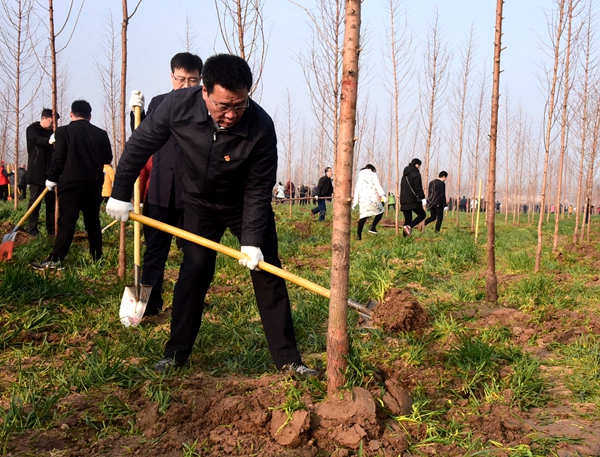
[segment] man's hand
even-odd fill
[[[240,259],[239,264],[246,267],[251,270],[259,271],[260,269],[257,267],[259,262],[264,260],[264,257],[260,248],[252,246],[241,246],[241,252],[249,257],[248,259]]]
[[[129,202],[122,201],[115,199],[111,197],[108,201],[106,207],[106,211],[108,215],[117,220],[124,222],[128,220],[130,210],[133,211],[133,205]]]
[[[49,144],[54,144],[55,142],[55,134],[53,133],[50,137],[48,141]]]
[[[138,90],[133,90],[131,96],[129,100],[129,106],[132,112],[133,110],[134,112],[135,107],[139,106],[141,110],[143,110],[145,105],[145,100],[144,96],[142,92]]]
[[[57,185],[57,183],[49,180],[46,180],[45,183],[46,188],[51,192],[54,190]]]

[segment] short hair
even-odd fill
[[[41,116],[43,118],[51,118],[53,114],[52,109],[46,108],[45,107],[42,111]],[[56,117],[56,119],[60,119],[60,116],[57,112]]]
[[[87,101],[83,100],[77,100],[72,103],[71,107],[71,111],[74,116],[88,119],[91,115],[92,110],[91,106]]]
[[[171,72],[175,72],[175,69],[180,69],[184,70],[189,73],[193,72],[194,70],[198,70],[198,73],[201,74],[203,67],[203,62],[201,58],[197,55],[186,52],[176,54],[170,61]]]
[[[215,85],[219,85],[228,91],[237,92],[246,89],[250,91],[252,84],[253,78],[251,70],[247,62],[240,57],[229,54],[218,54],[208,58],[203,66],[202,75],[203,84],[209,94],[213,91]]]
[[[331,170],[332,172],[332,168],[330,167],[326,167],[324,172],[325,174],[329,171]]]
[[[372,172],[376,172],[376,168],[371,164],[367,164],[367,166],[366,164],[364,168],[363,166],[363,170],[366,169],[368,169],[372,171]]]
[[[410,165],[414,165],[413,166],[417,165],[421,165],[422,163],[420,159],[416,158],[414,158],[410,163]]]
[[[447,175],[449,174],[445,171],[441,171],[438,176],[440,178],[449,176]]]

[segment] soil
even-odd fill
[[[600,319],[577,311],[551,309],[542,321],[512,308],[486,307],[480,303],[465,307],[461,315],[474,330],[501,325],[510,329],[512,338],[528,351],[549,362],[543,369],[554,382],[552,394],[553,403],[543,409],[522,410],[510,406],[513,394],[509,389],[501,393],[505,402],[481,403],[476,412],[468,401],[445,398],[440,386],[444,373],[434,365],[416,367],[399,358],[391,364],[376,366],[375,383],[368,384],[368,389],[359,387],[324,401],[305,393],[301,406],[294,411],[285,411],[287,390],[301,387],[299,380],[281,374],[252,378],[236,377],[214,378],[196,369],[184,376],[176,373],[165,380],[173,395],[165,411],[160,411],[160,403],[152,399],[150,384],[134,390],[115,388],[110,391],[74,392],[60,401],[53,411],[58,419],[47,429],[30,430],[9,440],[6,450],[6,456],[80,457],[139,455],[146,457],[196,455],[208,457],[227,456],[283,456],[306,457],[329,456],[408,456],[409,445],[428,436],[428,428],[411,421],[397,421],[396,417],[410,414],[415,388],[423,389],[433,409],[439,411],[438,422],[442,428],[453,422],[463,424],[463,433],[472,433],[471,441],[492,442],[507,448],[530,444],[536,439],[563,438],[557,449],[559,457],[600,455],[600,422],[592,420],[596,411],[595,405],[569,403],[570,393],[552,370],[552,342],[568,343],[586,332],[600,333]],[[406,290],[390,289],[374,311],[374,321],[390,332],[430,332],[427,313],[412,294]],[[466,450],[457,446],[433,442],[420,448],[419,455],[463,456]],[[10,367],[0,367],[0,386],[11,380]],[[183,444],[194,449],[197,454],[184,454]],[[444,342],[432,349],[433,357],[444,348]],[[511,455],[509,451],[498,450],[494,455]],[[93,341],[94,335],[82,336]],[[154,319],[166,319],[164,314]]]

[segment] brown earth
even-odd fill
[[[160,402],[151,398],[150,384],[131,391],[115,387],[112,391],[74,392],[60,401],[54,411],[58,418],[48,429],[28,431],[21,436],[14,436],[7,444],[7,456],[85,457],[136,455],[150,457],[183,455],[183,445],[194,448],[197,455],[205,457],[228,456],[291,456],[298,457],[337,456],[406,456],[410,444],[427,438],[429,430],[418,421],[398,419],[411,415],[415,388],[423,389],[430,404],[428,409],[437,411],[439,427],[445,428],[451,423],[463,423],[462,433],[472,433],[471,441],[492,442],[507,448],[530,445],[535,438],[562,439],[557,452],[560,457],[600,455],[600,422],[592,420],[597,406],[589,404],[572,405],[569,401],[571,393],[563,384],[551,363],[553,342],[568,343],[586,333],[600,334],[600,319],[578,311],[551,308],[542,321],[516,309],[491,307],[478,303],[465,306],[461,315],[473,330],[501,326],[508,328],[513,339],[527,351],[548,362],[541,370],[553,381],[552,392],[553,402],[544,408],[525,411],[510,406],[513,394],[509,389],[502,392],[503,401],[475,406],[466,399],[447,398],[439,386],[448,381],[446,372],[435,365],[415,367],[399,357],[392,364],[376,366],[375,383],[367,383],[368,389],[359,387],[324,401],[305,393],[300,407],[286,411],[286,391],[300,387],[300,381],[281,375],[269,375],[257,379],[238,377],[214,378],[196,369],[184,376],[177,374],[165,380],[173,395],[165,411],[160,411]],[[412,294],[405,290],[390,289],[375,310],[376,322],[391,333],[431,331],[426,312]],[[463,456],[465,448],[434,442],[417,450],[420,455]],[[445,341],[431,347],[431,356],[444,363],[443,353],[449,343]],[[0,367],[0,386],[10,381],[12,370]],[[513,454],[500,448],[493,455],[508,456]],[[389,336],[390,347],[397,341],[397,336]],[[93,341],[94,335],[82,336]],[[34,337],[25,333],[23,339]]]

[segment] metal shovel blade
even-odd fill
[[[16,237],[16,230],[3,237],[2,242],[0,246],[0,260],[5,261],[12,259],[12,254],[14,246],[14,242]]]
[[[139,294],[136,294],[136,285],[126,285],[121,302],[119,316],[122,323],[125,327],[135,327],[141,322],[151,293],[151,286],[145,285],[139,285]]]

